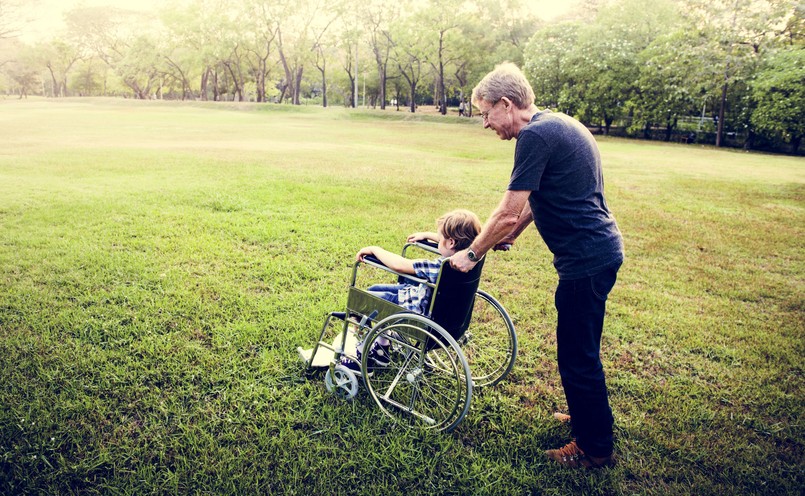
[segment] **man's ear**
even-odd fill
[[[513,104],[511,100],[507,97],[503,97],[499,100],[504,103],[504,109],[507,111],[511,108]]]

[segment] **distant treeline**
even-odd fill
[[[17,95],[72,96],[122,96],[146,99],[183,99],[406,108],[414,113],[419,105],[436,105],[442,114],[468,100],[471,89],[486,72],[504,60],[522,65],[534,87],[537,105],[563,111],[580,119],[597,132],[645,138],[765,149],[798,153],[805,130],[805,5],[797,0],[584,0],[567,16],[548,22],[539,19],[526,0],[315,0],[169,1],[158,11],[147,13],[104,7],[81,7],[66,13],[66,29],[36,43],[22,43],[7,26],[22,0],[8,0],[0,10],[0,91]]]

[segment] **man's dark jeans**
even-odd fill
[[[555,303],[558,314],[557,337],[558,366],[570,413],[573,432],[578,446],[589,456],[598,457],[610,456],[613,449],[613,417],[609,404],[604,372],[600,357],[600,348],[607,297],[615,283],[620,263],[591,277],[571,280],[560,280],[555,293]]]

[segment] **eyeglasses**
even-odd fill
[[[488,116],[491,111],[497,104],[501,100],[499,100],[492,104],[492,106],[485,112],[483,112],[480,114],[483,119],[488,121]]]

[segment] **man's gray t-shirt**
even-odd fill
[[[591,276],[613,265],[622,263],[624,257],[622,237],[615,220],[608,209],[603,192],[604,187],[600,154],[593,136],[581,123],[566,115],[545,110],[537,113],[518,135],[516,144],[514,166],[508,189],[515,191],[532,191],[529,200],[536,226],[549,249],[554,255],[554,265],[561,279],[574,279]]]

